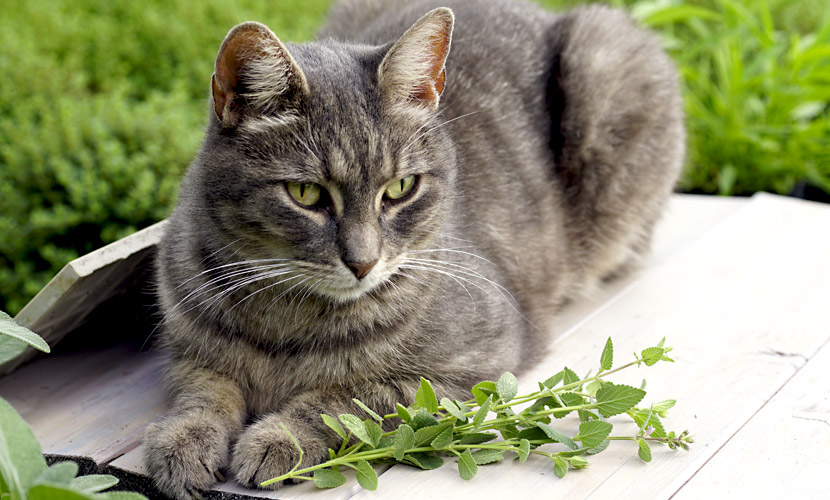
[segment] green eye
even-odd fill
[[[290,195],[300,204],[309,207],[314,205],[321,199],[321,188],[318,184],[312,183],[305,183],[287,182],[287,189]]]
[[[402,198],[411,192],[415,184],[415,176],[409,176],[397,180],[391,183],[385,190],[385,197],[392,200],[396,200]]]

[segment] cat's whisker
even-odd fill
[[[207,311],[215,304],[238,289],[256,282],[267,279],[271,279],[288,274],[292,274],[293,270],[280,270],[268,273],[262,273],[250,278],[241,279],[233,282],[233,284],[221,290],[210,297],[186,310],[181,313],[181,316],[197,308],[202,308],[203,310],[199,317]]]
[[[284,268],[290,264],[273,264],[262,266],[256,266],[252,268],[223,273],[216,277],[202,284],[191,291],[170,309],[174,311],[182,304],[192,298],[205,293],[207,288],[216,289],[222,281],[242,275],[248,275],[262,271],[269,271]],[[237,280],[231,280],[228,285],[237,282]]]
[[[207,269],[197,274],[186,280],[177,286],[176,289],[180,288],[191,281],[199,277],[211,272],[228,267],[234,267],[247,265],[257,263],[284,261],[291,261],[294,259],[255,259],[249,260],[238,261],[222,265]]]
[[[298,278],[297,273],[293,273],[295,274],[287,278],[268,285],[262,287],[246,296],[231,307],[230,310],[234,309],[238,306],[246,301],[262,292],[270,289],[283,283],[285,283]],[[300,284],[309,278],[306,278],[298,283],[293,285],[281,294],[281,296],[283,295]]]
[[[435,253],[446,252],[457,253],[480,259],[498,268],[500,267],[493,262],[474,253],[461,250],[459,248],[472,248],[470,247],[456,247],[454,248],[443,248],[431,249],[411,250],[407,253]]]
[[[468,113],[459,116],[445,121],[440,124],[431,127],[423,132],[408,143],[400,150],[400,154],[405,153],[409,147],[410,147],[414,144],[421,138],[425,135],[437,129],[452,123],[460,119],[474,115],[479,113],[482,111],[479,110]]]
[[[518,303],[515,298],[509,290],[500,284],[488,278],[482,274],[466,266],[453,262],[428,259],[409,259],[409,261],[422,265],[429,266],[433,266],[439,268],[443,267],[444,270],[450,270],[446,267],[450,267],[455,271],[462,273],[464,275],[480,279],[493,286],[503,296],[510,299],[511,302],[517,305]]]
[[[474,312],[476,309],[476,303],[474,298],[467,287],[460,281],[464,281],[478,288],[486,293],[486,290],[471,280],[457,276],[447,271],[434,268],[416,265],[404,264],[399,268],[421,270],[433,272],[448,276],[459,284],[463,288],[470,298],[474,307]]]

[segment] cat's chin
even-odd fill
[[[317,295],[338,304],[343,304],[356,302],[365,297],[373,290],[380,286],[385,279],[379,278],[371,279],[368,275],[365,279],[358,282],[353,286],[349,287],[330,286],[320,286],[316,287],[315,292]]]

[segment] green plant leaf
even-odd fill
[[[482,424],[486,418],[493,400],[493,396],[491,393],[488,397],[480,407],[478,411],[475,414],[472,421],[473,427],[473,431],[477,430]]]
[[[424,470],[431,470],[436,469],[442,466],[444,461],[441,457],[421,452],[407,454],[404,458],[403,463],[408,463]]]
[[[430,444],[433,448],[437,449],[441,449],[446,447],[453,442],[453,426],[448,426],[442,431],[432,440]]]
[[[554,472],[557,477],[562,478],[567,474],[568,468],[568,464],[566,460],[558,456],[553,456],[554,464]]]
[[[70,485],[77,474],[79,469],[77,463],[69,461],[65,461],[63,462],[55,463],[42,472],[34,481],[35,484],[68,485]]]
[[[138,493],[133,492],[117,491],[113,491],[91,497],[95,500],[148,500],[146,497]]]
[[[598,390],[596,396],[598,406],[598,410],[603,417],[608,417],[625,412],[641,401],[645,395],[645,391],[626,385],[607,384]]]
[[[330,416],[325,414],[320,414],[325,424],[330,428],[342,439],[347,439],[347,434],[343,428],[338,421],[334,418]]]
[[[446,422],[434,426],[430,426],[419,429],[415,431],[414,438],[416,447],[424,445],[432,441],[447,429],[452,429],[452,423]]]
[[[399,403],[396,403],[397,414],[401,419],[404,423],[408,423],[411,421],[412,417],[408,409]]]
[[[374,436],[368,431],[364,421],[360,420],[357,416],[349,414],[341,414],[338,418],[353,435],[363,442],[372,446],[375,446]]]
[[[591,455],[593,455],[599,453],[603,451],[609,446],[610,442],[609,440],[605,440],[597,446],[594,447],[586,451],[586,454]]]
[[[478,467],[469,449],[467,449],[458,457],[458,468],[460,477],[465,480],[469,480],[473,478],[478,471]]]
[[[8,336],[19,340],[43,352],[50,353],[50,348],[46,342],[38,335],[30,330],[16,323],[13,318],[3,311],[0,311],[0,334]]]
[[[369,444],[374,447],[378,447],[377,446],[383,436],[383,431],[380,425],[374,421],[370,419],[366,419],[364,422],[364,426],[371,441]]]
[[[447,412],[458,420],[464,422],[466,422],[467,419],[463,411],[452,401],[445,397],[441,399],[441,405]]]
[[[543,383],[544,386],[548,388],[552,388],[564,380],[564,371],[561,371],[546,379]]]
[[[580,378],[574,371],[567,367],[563,368],[564,377],[563,381],[565,386],[578,382]]]
[[[585,401],[583,397],[571,392],[567,392],[556,395],[563,404],[561,407],[554,397],[551,408],[569,407],[579,406],[585,404]],[[566,415],[575,410],[566,410],[568,411],[554,412],[553,416],[558,419],[564,418]]]
[[[423,409],[419,409],[409,422],[409,425],[416,431],[422,428],[436,425],[439,423],[432,414]]]
[[[472,433],[464,433],[459,440],[461,444],[479,444],[491,441],[499,436],[494,433],[471,432]]]
[[[613,426],[611,423],[597,420],[582,422],[579,428],[579,436],[583,448],[593,448],[600,445],[609,436]]]
[[[651,450],[648,443],[643,439],[638,439],[638,454],[641,459],[646,462],[650,462],[652,458]]]
[[[436,413],[438,410],[438,401],[430,382],[421,376],[420,386],[416,394],[415,401],[416,405],[424,409],[430,413]]]
[[[588,460],[579,456],[575,456],[568,459],[569,466],[579,469],[585,468],[590,465]]]
[[[613,345],[611,337],[609,337],[602,352],[600,360],[600,364],[601,370],[606,371],[611,369],[613,365]]]
[[[0,475],[12,491],[22,492],[29,488],[40,474],[48,468],[42,455],[40,447],[31,429],[11,406],[8,402],[0,397]]]
[[[110,475],[92,474],[93,475],[88,475],[76,477],[72,480],[71,484],[74,489],[86,493],[96,493],[108,489],[117,484],[119,480],[115,477]]]
[[[574,450],[580,447],[572,440],[572,439],[550,426],[541,422],[535,422],[535,425],[544,432],[545,435],[550,439],[556,442],[564,444]]]
[[[641,353],[642,360],[647,366],[651,366],[658,362],[663,356],[665,352],[663,348],[653,347],[644,349]]]
[[[3,335],[0,335],[0,365],[4,364],[9,361],[17,357],[25,351],[29,346],[28,344],[15,338]]]
[[[524,463],[527,459],[529,455],[530,447],[530,442],[526,439],[521,439],[517,451],[519,458],[520,463]]]
[[[312,477],[315,484],[318,488],[325,489],[334,488],[343,485],[346,481],[346,477],[339,472],[329,469],[324,468],[315,470]]]
[[[511,372],[504,372],[499,379],[497,383],[497,389],[499,397],[505,402],[512,400],[518,393],[518,380]]]
[[[406,451],[414,446],[415,442],[413,429],[408,424],[402,424],[398,426],[394,439],[394,455],[396,461],[402,461]]]
[[[359,460],[356,465],[356,476],[359,484],[366,490],[373,491],[377,489],[378,483],[378,477],[376,472],[368,462],[364,460]]]
[[[482,405],[486,401],[489,396],[493,395],[497,395],[498,391],[495,383],[491,381],[481,381],[473,386],[472,391],[471,391],[478,405]]]
[[[472,457],[477,465],[484,465],[504,460],[504,450],[494,449],[481,449],[472,453]]]
[[[357,398],[353,398],[352,401],[359,407],[363,410],[371,417],[379,422],[383,422],[383,418],[371,409]]]
[[[73,490],[69,485],[45,484],[39,484],[31,487],[26,493],[27,500],[54,500],[58,499],[63,500],[97,500],[102,497],[97,498],[91,494],[88,494]]]

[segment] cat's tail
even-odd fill
[[[551,142],[568,218],[566,225],[572,255],[577,256],[576,274],[589,278],[586,283],[619,275],[635,265],[648,250],[654,226],[679,175],[685,152],[685,136],[682,107],[676,70],[656,36],[641,29],[623,12],[599,6],[591,6],[575,10],[557,19],[549,32],[552,66],[548,89],[548,102],[553,121]]]

